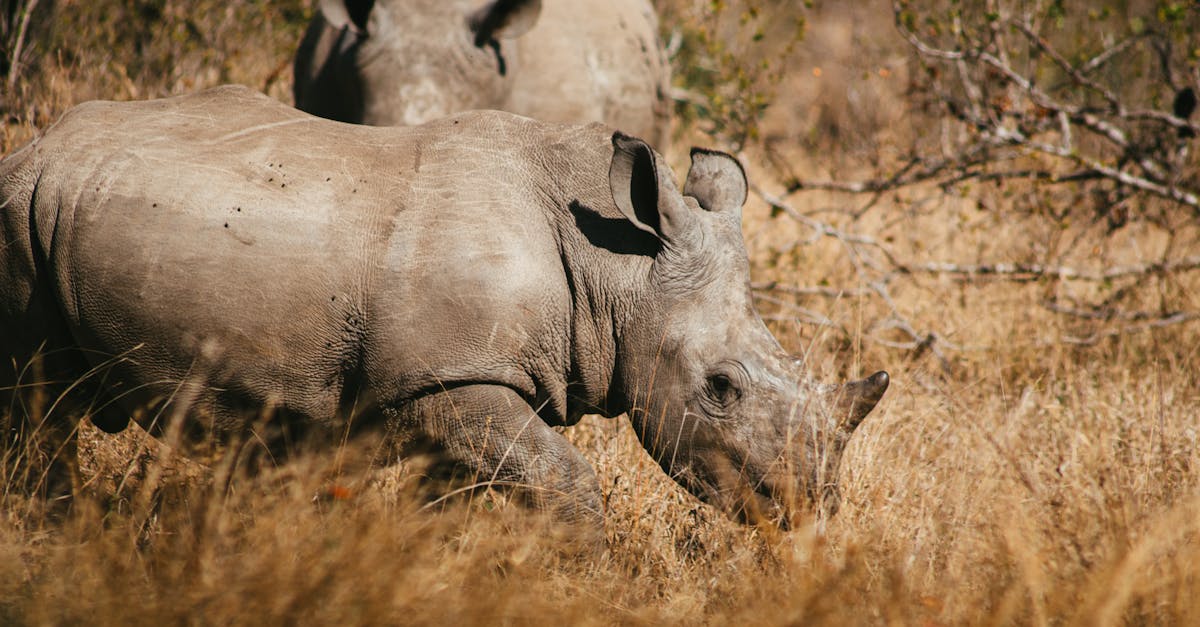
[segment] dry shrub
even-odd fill
[[[285,465],[248,476],[222,460],[198,468],[136,433],[113,437],[83,427],[82,485],[66,514],[50,512],[23,493],[28,451],[10,441],[1,460],[6,498],[0,527],[0,624],[492,623],[1033,624],[1196,623],[1198,616],[1197,416],[1200,412],[1196,332],[1190,324],[1112,337],[1077,347],[1060,340],[1096,331],[1091,322],[1066,320],[1039,306],[1048,288],[1094,299],[1112,286],[1029,283],[967,283],[939,275],[906,282],[891,293],[897,310],[917,327],[935,328],[962,348],[946,367],[933,353],[894,349],[887,311],[869,295],[843,241],[828,236],[800,246],[812,233],[756,200],[746,209],[745,228],[756,281],[847,288],[841,297],[806,295],[758,302],[785,347],[805,357],[815,377],[829,381],[887,368],[894,385],[851,443],[842,463],[842,508],[833,519],[803,519],[794,531],[738,526],[681,491],[648,459],[624,421],[590,418],[567,433],[597,468],[606,507],[606,546],[596,554],[571,549],[571,534],[488,492],[431,506],[409,471],[347,472],[356,451],[306,451]],[[312,3],[61,1],[54,4],[57,27],[34,43],[34,63],[7,98],[1,145],[7,153],[79,100],[157,97],[231,81],[257,86],[287,101],[287,61]],[[903,125],[908,63],[887,18],[860,7],[761,4],[761,16],[718,28],[691,15],[692,4],[664,2],[664,31],[750,34],[750,50],[794,41],[794,30],[753,41],[755,19],[789,30],[800,15],[809,24],[764,118],[754,97],[744,103],[773,149],[801,174],[815,176],[891,163],[908,137],[936,130]],[[901,253],[971,260],[1038,258],[1047,250],[1068,250],[1067,262],[1124,263],[1167,245],[1162,233],[1143,225],[1112,236],[1084,223],[1056,227],[980,189],[960,189],[957,197],[920,189],[881,196],[864,212],[861,198],[816,191],[793,200],[804,214],[887,241]],[[1156,291],[1174,306],[1197,310],[1195,279],[1157,276],[1122,297],[1150,307]],[[760,145],[747,140],[744,156],[753,180],[769,189],[782,184]],[[5,419],[45,414],[26,404],[0,408]],[[730,2],[723,15],[739,16],[745,5]],[[1054,209],[1064,199],[1048,195],[1037,200]],[[693,127],[684,129],[698,143],[712,143]]]

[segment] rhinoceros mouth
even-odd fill
[[[769,522],[786,527],[787,510],[776,497],[780,493],[764,478],[754,477],[747,469],[745,464],[731,458],[726,454],[714,452],[706,456],[705,462],[696,467],[679,469],[672,477],[699,500],[722,511],[731,518],[743,524],[758,524]]]
[[[784,510],[772,496],[769,490],[757,489],[748,480],[722,489],[707,484],[701,493],[692,492],[702,501],[722,511],[732,519],[742,524],[755,525],[767,522],[787,528],[787,517]]]

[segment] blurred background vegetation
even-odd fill
[[[290,99],[291,57],[313,11],[311,0],[257,1],[123,0],[6,0],[0,16],[0,40],[5,45],[0,67],[6,89],[1,104],[9,124],[29,121],[42,127],[72,104],[89,99],[147,99],[183,93],[231,82],[255,87],[285,101]]]

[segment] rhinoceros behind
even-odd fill
[[[669,68],[657,37],[657,20],[648,0],[322,0],[297,53],[294,69],[295,106],[312,114],[342,121],[378,125],[414,125],[469,109],[500,109],[548,121],[581,123],[602,122],[664,147],[669,126]]]
[[[843,386],[812,384],[766,329],[753,307],[739,217],[747,185],[738,161],[721,153],[696,150],[681,194],[670,171],[645,143],[602,127],[542,123],[501,112],[468,112],[417,127],[376,128],[341,124],[309,116],[244,88],[228,87],[176,98],[135,103],[92,102],[73,109],[40,138],[0,163],[0,354],[19,365],[39,349],[75,375],[101,366],[108,392],[126,412],[185,402],[189,422],[220,434],[247,430],[254,409],[272,408],[284,424],[339,428],[352,407],[355,428],[390,434],[398,442],[432,443],[444,458],[490,478],[527,485],[530,500],[564,519],[600,521],[600,492],[590,465],[553,427],[574,424],[584,413],[629,414],[641,441],[669,475],[702,499],[734,512],[800,485],[813,497],[830,486],[844,442],[888,386],[886,373]],[[3,369],[0,386],[11,385],[14,371]]]

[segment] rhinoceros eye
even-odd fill
[[[740,392],[729,375],[724,373],[715,373],[708,376],[706,383],[706,391],[708,396],[714,401],[724,407],[729,405],[735,401],[740,397]]]

